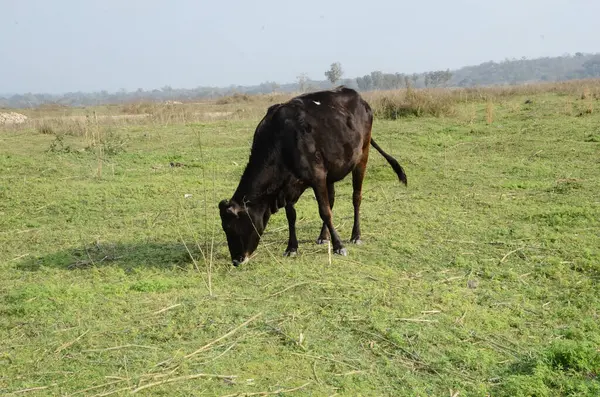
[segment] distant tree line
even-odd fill
[[[438,71],[434,71],[417,74],[410,74],[396,73],[392,74],[379,71],[374,71],[365,76],[356,78],[356,84],[359,90],[364,91],[387,89],[396,89],[410,87],[438,87],[447,86],[453,75],[449,70],[442,70]]]
[[[356,87],[362,91],[405,88],[409,86],[414,88],[437,87],[466,87],[496,85],[500,84],[513,85],[531,82],[558,81],[586,78],[600,78],[600,54],[589,54],[577,53],[573,55],[565,55],[558,57],[548,57],[533,59],[509,59],[499,62],[489,61],[476,66],[467,66],[454,71],[443,70],[412,74],[372,72],[368,75],[356,78]]]
[[[558,57],[547,57],[532,59],[507,59],[501,62],[487,62],[476,66],[464,67],[454,72],[451,84],[455,86],[466,87],[477,85],[510,84],[514,85],[528,82],[545,81],[559,81],[575,79],[600,77],[600,54],[589,54],[577,53],[573,55],[568,54]]]
[[[530,82],[567,80],[585,78],[600,78],[600,54],[575,53],[556,57],[509,59],[499,62],[490,61],[474,66],[468,66],[455,70],[441,70],[410,74],[375,71],[361,77],[344,79],[342,65],[338,62],[332,63],[330,69],[325,72],[326,80],[311,80],[304,74],[298,75],[296,83],[282,84],[267,82],[253,86],[203,87],[188,89],[177,89],[167,86],[152,90],[138,89],[134,91],[121,90],[117,92],[110,93],[106,91],[92,92],[71,92],[58,95],[34,93],[16,94],[0,96],[0,107],[11,108],[35,107],[44,104],[53,104],[69,106],[90,106],[104,104],[119,104],[136,101],[151,101],[158,102],[171,100],[188,101],[217,98],[237,93],[249,95],[276,92],[304,92],[327,88],[335,84],[343,84],[361,91],[389,89],[435,87],[466,87],[505,84],[514,85]]]

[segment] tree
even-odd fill
[[[371,78],[374,89],[378,90],[383,88],[383,83],[384,79],[383,74],[381,71],[375,71],[371,72]]]
[[[306,73],[301,73],[301,74],[297,76],[297,80],[300,92],[305,92],[306,88],[307,80],[308,82],[308,77]]]
[[[365,89],[369,90],[372,90],[374,87],[372,79],[370,75],[365,75],[364,77],[364,81],[367,88]]]
[[[365,91],[368,89],[365,79],[362,77],[357,77],[356,80],[357,85],[360,91]]]
[[[413,83],[413,86],[416,86],[417,82],[419,78],[419,75],[417,73],[413,73],[411,76],[411,79]]]
[[[406,79],[406,76],[402,73],[397,73],[395,74],[396,80],[395,78],[396,88],[401,88],[403,85]]]
[[[355,79],[346,78],[341,80],[341,85],[353,89],[358,89],[358,87],[357,83]]]
[[[450,80],[453,74],[448,70],[445,71],[443,70],[428,72],[424,74],[424,83],[426,87],[437,87],[446,85]]]
[[[324,73],[327,78],[332,84],[332,85],[336,83],[342,77],[343,73],[342,67],[340,63],[338,62],[334,62],[336,63],[332,63],[329,70]]]
[[[598,58],[593,58],[588,60],[583,63],[583,70],[586,77],[600,77],[600,57],[596,57]]]
[[[426,87],[431,86],[435,87],[444,86],[452,78],[452,74],[449,70],[443,71],[445,70],[435,71],[429,72],[425,74],[425,83]]]
[[[453,74],[452,73],[448,68],[446,71],[442,71],[441,76],[439,82],[440,80],[441,85],[446,86],[448,82],[452,79]]]

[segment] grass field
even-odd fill
[[[376,120],[373,135],[382,148],[399,160],[408,174],[408,188],[401,185],[391,168],[377,152],[372,150],[363,191],[362,218],[363,246],[347,245],[349,257],[329,256],[328,247],[315,244],[321,223],[311,190],[297,203],[299,256],[282,258],[287,241],[285,211],[273,215],[255,257],[245,266],[232,268],[217,209],[218,200],[231,197],[247,159],[254,129],[265,108],[262,104],[251,112],[236,113],[236,104],[222,104],[233,115],[220,120],[192,120],[181,117],[103,124],[94,121],[64,135],[59,122],[46,129],[35,123],[18,128],[0,128],[0,395],[96,396],[123,395],[191,396],[261,395],[364,396],[600,396],[600,103],[596,97],[578,92],[541,92],[459,102],[445,115]],[[337,185],[333,221],[346,242],[352,229],[351,178]]]

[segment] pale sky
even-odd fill
[[[168,84],[174,88],[191,88],[202,86],[252,85],[267,81],[282,83],[293,82],[299,73],[307,73],[310,78],[321,80],[332,62],[340,61],[347,77],[358,77],[376,70],[409,73],[458,67],[514,57],[558,56],[564,53],[600,52],[600,0],[366,0],[303,0],[299,1],[249,0],[0,0],[0,92],[36,92],[59,93],[79,91],[154,89]]]

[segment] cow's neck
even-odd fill
[[[261,217],[265,226],[270,216],[282,206],[281,200],[278,201],[285,178],[285,171],[280,169],[276,169],[273,163],[267,161],[262,165],[253,167],[251,161],[246,168],[242,176],[239,185],[231,199],[241,206],[249,208],[252,216],[256,218]]]

